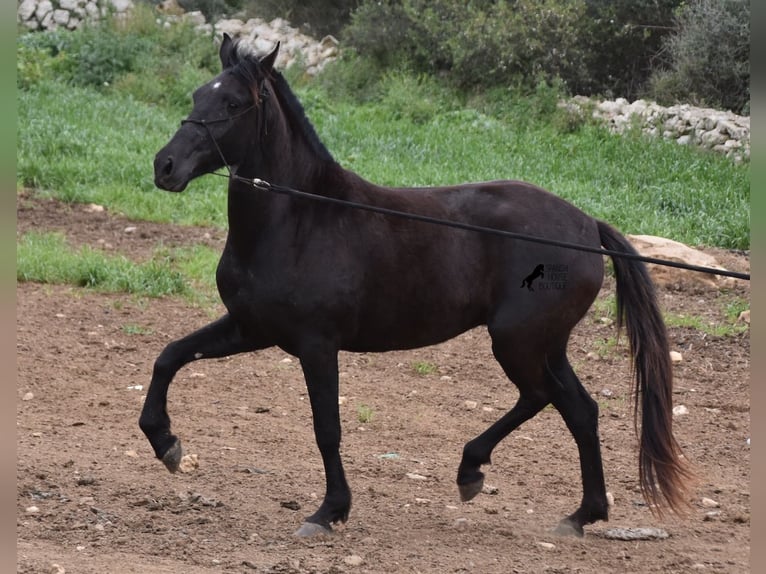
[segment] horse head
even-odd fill
[[[264,105],[268,98],[270,77],[279,49],[279,44],[268,54],[261,58],[257,57],[248,46],[224,34],[219,53],[223,71],[210,81],[196,89],[193,94],[193,109],[167,144],[156,154],[154,162],[155,185],[161,189],[178,192],[183,191],[191,180],[225,166],[234,172],[244,160],[251,157],[260,137],[267,129],[267,113]]]

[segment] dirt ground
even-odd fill
[[[469,503],[460,503],[454,480],[463,445],[510,409],[518,395],[492,358],[485,329],[476,329],[444,344],[413,351],[378,354],[340,354],[344,458],[355,501],[349,522],[329,537],[298,539],[292,534],[316,508],[325,488],[321,460],[313,439],[309,403],[298,363],[278,349],[189,365],[180,371],[170,391],[169,413],[187,452],[199,455],[199,469],[171,476],[155,456],[136,424],[155,358],[166,344],[214,319],[223,309],[202,309],[181,298],[148,299],[122,294],[102,294],[84,288],[21,283],[17,287],[17,572],[54,574],[251,572],[258,573],[520,573],[750,572],[750,364],[749,331],[720,336],[692,327],[670,327],[671,347],[684,357],[675,370],[675,404],[689,410],[675,419],[676,435],[697,474],[687,518],[655,519],[638,494],[637,445],[633,427],[629,364],[624,343],[614,345],[606,304],[596,305],[572,336],[569,359],[600,407],[600,428],[607,487],[614,497],[609,522],[590,525],[583,539],[557,537],[550,530],[579,504],[581,489],[576,446],[557,412],[549,408],[511,434],[496,450],[487,471],[487,491]],[[61,230],[73,246],[87,245],[144,260],[160,242],[169,247],[204,243],[222,249],[224,234],[219,230],[134,222],[106,213],[21,195],[18,202],[18,232]],[[724,310],[731,298],[749,299],[749,284],[725,290],[660,290],[662,307],[671,314],[701,317],[704,324],[726,325]],[[666,539],[623,541],[606,538],[609,528],[658,527],[670,534]],[[748,255],[709,249],[727,268],[749,272]],[[609,279],[600,296],[602,303],[615,290]]]

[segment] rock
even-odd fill
[[[66,574],[66,569],[58,564],[57,563],[53,563],[49,571],[50,574]]]
[[[689,411],[687,407],[683,405],[680,405],[673,407],[672,411],[674,416],[681,416],[685,415],[689,413]]]
[[[199,467],[199,460],[197,454],[187,454],[182,457],[179,466],[178,470],[183,473],[191,473]]]
[[[750,309],[743,311],[739,314],[737,321],[739,322],[743,322],[749,325],[750,323]]]
[[[611,492],[607,492],[606,494],[607,502],[609,506],[614,506],[614,496]]]
[[[668,538],[669,534],[664,529],[648,527],[649,528],[611,528],[604,531],[601,535],[605,538],[610,539],[631,541],[629,540],[641,540],[664,539]]]
[[[556,548],[555,544],[544,542],[539,542],[538,545],[542,548],[549,550],[552,550]]]
[[[679,363],[683,361],[683,357],[681,353],[676,351],[670,351],[669,355],[670,355],[671,362],[675,363]]]
[[[350,566],[360,566],[364,561],[361,556],[355,554],[347,556],[343,559],[344,563]]]
[[[713,256],[709,255],[678,242],[670,239],[646,235],[628,235],[629,240],[639,253],[643,256],[655,258],[692,265],[708,267],[716,269],[724,269]],[[720,276],[653,264],[647,264],[654,282],[663,287],[677,289],[716,289],[723,284]]]
[[[716,501],[712,499],[705,497],[701,499],[701,505],[705,508],[719,508],[720,504]]]
[[[31,392],[27,392],[22,398],[23,401],[30,401],[34,399],[34,394]]]
[[[457,518],[453,523],[453,527],[459,530],[460,530],[464,529],[468,527],[469,523],[468,519],[466,518],[460,517],[462,518]]]
[[[410,472],[411,473],[406,473],[406,477],[412,480],[423,481],[429,480],[427,478],[427,477],[416,473],[412,473]]]
[[[471,400],[466,400],[464,403],[465,408],[469,410],[473,410],[473,409],[477,408],[479,402]]]
[[[17,12],[17,20],[21,22],[25,22],[31,19],[34,15],[37,8],[37,0],[22,0],[18,7]]]
[[[36,506],[33,505],[26,508],[25,510],[27,514],[35,514],[40,512],[40,509]]]

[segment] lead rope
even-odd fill
[[[443,219],[350,201],[301,191],[290,187],[273,184],[259,178],[246,178],[233,173],[212,133],[208,124],[232,119],[247,112],[250,108],[237,116],[208,122],[204,120],[188,119],[181,121],[199,124],[205,126],[229,174],[227,175],[213,172],[214,175],[245,183],[256,189],[293,197],[299,198],[397,217],[437,225],[547,245],[633,260],[669,267],[745,280],[750,281],[750,274],[684,263],[645,256],[635,253],[625,253],[598,247],[594,247],[558,240],[532,236],[514,232]]]

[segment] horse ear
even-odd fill
[[[261,64],[266,73],[271,71],[277,57],[280,46],[280,42],[278,41],[272,52],[262,58],[260,61]]]
[[[222,66],[222,69],[226,69],[235,64],[236,50],[235,44],[231,37],[226,33],[224,33],[222,42],[220,47],[219,54]]]

